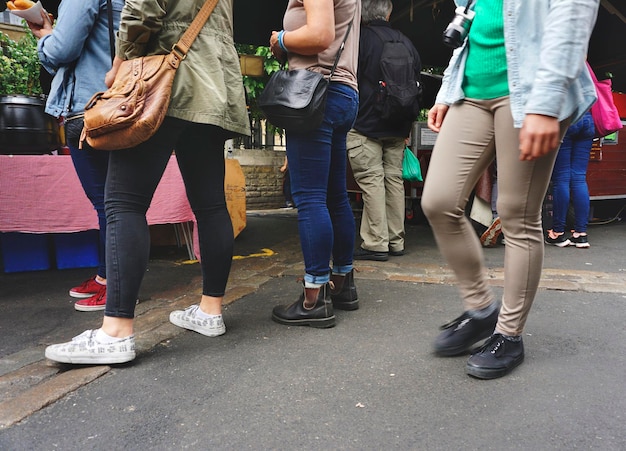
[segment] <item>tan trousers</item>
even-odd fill
[[[496,156],[498,179],[497,209],[505,238],[504,291],[496,332],[514,336],[522,333],[539,284],[543,264],[544,242],[541,218],[541,208],[556,156],[556,151],[534,161],[519,161],[519,129],[514,128],[508,97],[490,100],[467,100],[450,106],[438,136],[428,168],[421,202],[423,210],[429,221],[441,252],[456,275],[465,310],[481,309],[493,302],[494,296],[487,279],[482,246],[465,212],[468,199],[479,178]],[[568,125],[561,123],[561,139]]]
[[[374,139],[367,137],[352,129],[347,135],[347,150],[354,177],[363,194],[363,211],[360,230],[360,234],[362,241],[362,248],[372,251],[383,252],[404,250],[404,232],[405,202],[404,183],[402,177],[402,162],[406,139],[394,137]]]

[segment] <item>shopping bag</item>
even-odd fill
[[[591,111],[596,131],[596,137],[603,137],[621,129],[622,125],[619,113],[613,101],[612,88],[612,83],[610,79],[598,81],[591,67],[587,64],[591,76],[594,82],[598,99],[592,106]]]
[[[402,176],[405,181],[423,181],[420,163],[418,159],[411,149],[405,147],[403,159],[402,172]]]

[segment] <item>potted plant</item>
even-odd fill
[[[56,119],[44,112],[45,100],[39,79],[40,71],[40,65],[37,53],[37,41],[28,28],[24,26],[26,34],[18,41],[14,41],[4,33],[0,31],[0,154],[37,154],[48,153],[59,147],[59,127]]]

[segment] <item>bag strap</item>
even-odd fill
[[[177,43],[175,43],[172,47],[171,53],[175,53],[181,60],[184,59],[191,46],[216,6],[219,0],[206,0],[204,4],[186,31]]]
[[[354,20],[354,15],[353,18],[349,24],[346,33],[338,50],[335,59],[332,69],[329,76],[329,80],[331,79],[335,71],[339,61],[341,55],[344,49],[346,41],[351,30]],[[355,11],[355,16],[356,14],[356,9]]]
[[[112,0],[107,0],[107,15],[108,19],[109,37],[110,51],[111,57],[111,61],[113,61],[115,57],[115,44],[113,19],[112,8]]]

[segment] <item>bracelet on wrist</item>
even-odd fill
[[[280,48],[286,53],[290,53],[284,44],[284,36],[285,32],[286,31],[282,30],[278,33],[278,41]]]

